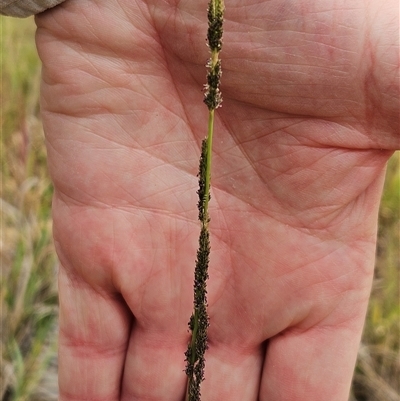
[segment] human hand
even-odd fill
[[[397,3],[363,2],[339,5],[330,0],[280,2],[273,0],[244,5],[242,1],[227,2],[222,67],[223,106],[217,113],[212,175],[210,280],[208,297],[210,322],[203,400],[278,401],[346,401],[372,282],[378,207],[386,161],[399,145],[398,108],[398,50],[395,43]],[[192,308],[193,271],[199,228],[196,205],[197,173],[200,141],[206,134],[207,108],[201,104],[207,54],[205,43],[206,2],[147,1],[89,2],[70,0],[37,18],[39,53],[43,61],[42,112],[48,147],[49,167],[55,185],[54,206],[54,235],[61,264],[59,277],[60,305],[59,376],[60,400],[183,400],[186,385],[184,354],[189,338],[187,324]]]

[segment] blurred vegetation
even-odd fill
[[[357,401],[400,401],[400,156],[398,151],[388,165],[384,192],[380,209],[378,238],[375,277],[364,334],[358,357],[358,362],[353,381],[353,393]]]
[[[56,400],[58,395],[44,390],[49,373],[48,364],[56,355],[55,337],[57,318],[56,270],[57,264],[51,237],[51,204],[52,188],[46,167],[46,157],[43,133],[39,115],[39,91],[40,65],[34,45],[34,19],[20,20],[0,17],[1,78],[0,83],[1,108],[0,121],[1,130],[0,153],[1,166],[0,197],[0,261],[1,265],[0,298],[0,401],[15,401]],[[375,281],[365,329],[353,382],[352,400],[363,401],[400,401],[400,245],[400,157],[397,153],[389,163],[386,184],[380,212],[380,220]]]
[[[0,339],[1,343],[0,366],[0,400],[14,401],[31,400],[40,388],[43,376],[51,359],[55,354],[57,307],[56,274],[56,259],[52,242],[51,223],[51,206],[52,188],[47,171],[43,132],[39,115],[39,91],[40,65],[34,44],[34,25],[32,20],[20,21],[1,17],[0,51],[1,79],[0,85],[1,107],[0,121],[1,131],[0,154],[1,171],[0,192],[0,256],[1,270],[0,293]]]

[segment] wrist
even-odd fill
[[[0,0],[0,13],[4,15],[16,17],[27,17],[44,11],[48,9],[56,6],[66,0]]]

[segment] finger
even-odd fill
[[[120,399],[120,387],[131,322],[131,315],[124,302],[110,295],[99,293],[78,277],[73,275],[61,266],[59,276],[60,321],[59,350],[59,401],[78,400],[99,400],[116,401]]]
[[[263,363],[264,353],[262,347],[250,348],[241,348],[210,343],[205,356],[206,360],[205,379],[200,390],[204,400],[211,401],[229,400],[230,401],[254,401],[258,399],[261,372]]]
[[[285,333],[274,338],[270,341],[267,352],[260,391],[260,401],[285,401],[289,400],[304,401],[342,401],[348,398],[361,332],[362,322],[358,329],[343,327],[315,327],[306,331],[290,330]]]
[[[126,360],[122,390],[121,401],[129,401],[142,400],[153,401],[162,401],[166,400],[173,401],[181,401],[184,397],[186,386],[186,380],[184,354],[186,350],[188,339],[188,334],[186,330],[182,330],[181,334],[172,335],[168,333],[157,332],[159,333],[149,332],[140,326],[133,329]]]

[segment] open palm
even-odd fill
[[[395,44],[397,2],[386,2],[384,6],[363,1],[339,4],[335,1],[253,1],[233,0],[227,3],[222,77],[223,107],[217,111],[213,158],[211,216],[211,255],[208,297],[210,322],[203,400],[254,401],[345,401],[348,393],[372,281],[378,208],[386,160],[398,146],[398,56]],[[192,308],[192,283],[198,232],[196,198],[199,146],[206,132],[207,108],[201,104],[207,54],[205,43],[206,1],[145,0],[95,1],[70,0],[38,17],[38,49],[43,62],[42,109],[48,147],[49,166],[55,186],[54,207],[54,234],[60,260],[60,400],[183,400],[186,384],[184,355],[189,337],[187,324]]]

